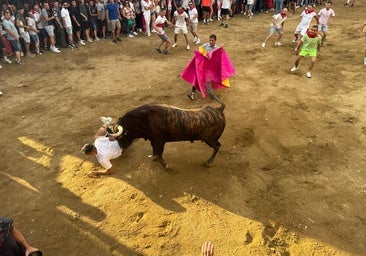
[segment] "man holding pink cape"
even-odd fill
[[[199,50],[195,50],[195,55],[183,71],[181,77],[192,85],[192,91],[188,96],[191,100],[195,100],[195,94],[196,90],[200,90],[202,98],[204,98],[214,89],[222,89],[230,87],[229,78],[235,74],[235,70],[228,56],[222,47],[216,46],[216,35],[212,34],[209,38],[209,43],[206,43],[199,47]]]

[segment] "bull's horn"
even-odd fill
[[[119,125],[115,125],[107,128],[107,132],[109,136],[116,137],[120,136],[123,132],[123,127]]]

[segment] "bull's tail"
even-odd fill
[[[213,89],[212,88],[211,83],[208,83],[206,87],[207,88],[207,92],[210,97],[216,101],[221,105],[218,109],[221,111],[223,111],[225,109],[225,105],[223,101],[220,100],[215,94]]]

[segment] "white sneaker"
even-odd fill
[[[85,43],[82,39],[80,42],[79,40],[79,44],[84,45],[85,45]]]
[[[0,66],[0,70],[2,68],[1,64]]]
[[[0,96],[4,95],[3,94],[0,90]]]
[[[186,47],[187,50],[190,50],[190,46],[188,44]]]
[[[193,42],[194,44],[196,42],[198,38],[196,37],[194,37]]]
[[[292,43],[296,43],[298,39],[296,38],[294,39],[293,39]]]
[[[129,34],[128,37],[130,38],[135,37],[131,34]]]
[[[96,36],[95,41],[100,41],[101,40],[98,36],[97,38]]]
[[[12,64],[12,61],[6,57],[5,59],[4,57],[4,62],[9,63],[7,64]],[[365,65],[366,65],[366,64],[365,63]]]
[[[309,70],[306,74],[306,77],[311,78],[312,76],[310,71]]]
[[[366,65],[366,56],[364,59],[364,65]]]
[[[265,48],[266,44],[264,41],[261,46],[263,47],[261,48]]]
[[[52,51],[50,52],[56,53],[60,53],[61,51],[54,47],[53,47],[49,49]]]
[[[98,119],[101,120],[104,124],[108,124],[109,125],[112,121],[113,119],[110,117],[105,117],[103,116]]]
[[[283,45],[279,42],[275,42],[275,45],[279,46]]]
[[[198,37],[195,43],[195,45],[197,45],[201,43],[201,41]]]
[[[293,66],[290,71],[293,72],[297,70],[299,68],[295,66]]]
[[[134,31],[132,34],[135,36],[139,35]]]
[[[172,46],[172,48],[175,48],[177,45],[177,43],[174,43]]]

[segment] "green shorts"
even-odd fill
[[[301,56],[307,57],[305,56],[316,57],[317,55],[317,51],[315,50],[306,50],[302,49],[299,54]]]

